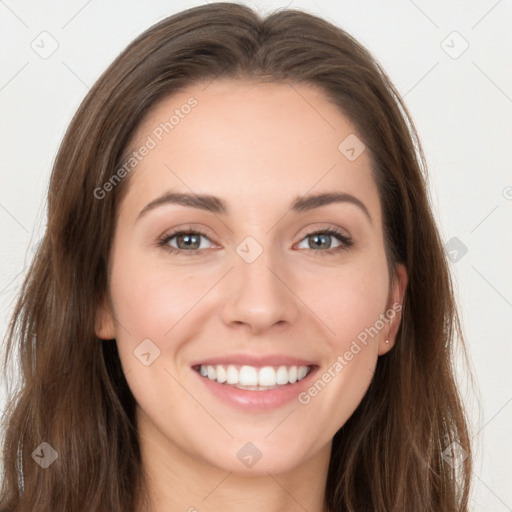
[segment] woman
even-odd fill
[[[392,83],[370,54],[344,31],[313,15],[286,9],[262,19],[246,6],[219,2],[183,11],[160,22],[138,37],[102,75],[80,106],[59,149],[50,183],[47,230],[25,282],[10,326],[6,362],[18,348],[24,384],[9,404],[5,420],[5,465],[0,511],[7,512],[60,510],[73,511],[265,510],[354,511],[467,511],[472,461],[467,424],[450,360],[456,339],[462,339],[445,255],[427,197],[424,157],[411,119]]]

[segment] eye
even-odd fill
[[[163,236],[163,238],[159,240],[158,245],[165,247],[169,252],[173,253],[181,251],[191,253],[195,253],[203,249],[206,249],[205,245],[201,243],[201,238],[210,239],[205,235],[199,231],[191,230],[181,230]]]
[[[353,241],[347,236],[339,230],[335,228],[328,228],[310,233],[303,239],[310,247],[305,247],[306,249],[325,254],[331,254],[343,250],[348,250],[353,245]],[[338,241],[338,245],[332,248],[332,238],[334,238]],[[319,248],[324,250],[319,251],[315,251]]]

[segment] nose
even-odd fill
[[[274,260],[269,257],[269,251],[265,250],[253,263],[248,263],[236,255],[234,262],[235,267],[231,272],[224,291],[226,295],[222,312],[223,320],[226,325],[243,327],[253,334],[258,334],[278,325],[292,324],[297,321],[300,313],[300,301],[294,292],[293,278],[290,272],[286,270]]]

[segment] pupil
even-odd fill
[[[195,241],[192,239],[197,238],[197,235],[182,235],[179,237],[185,241],[185,246],[189,248],[190,248],[191,244],[197,244],[197,240]]]
[[[328,235],[312,235],[313,240],[314,238],[314,243],[317,247],[330,248],[330,243],[326,241],[328,237]],[[323,239],[325,243],[324,242],[323,244],[321,239]],[[320,240],[320,243],[317,242]]]

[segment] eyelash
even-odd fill
[[[325,250],[306,249],[306,250],[320,253],[323,255],[331,255],[336,254],[341,251],[348,251],[353,245],[352,239],[344,234],[336,228],[331,227],[305,234],[301,241],[310,236],[324,234],[332,236],[342,243],[337,247]],[[157,245],[172,254],[179,253],[185,253],[192,256],[206,249],[194,249],[188,250],[175,248],[168,245],[170,240],[179,235],[198,235],[210,239],[207,235],[199,231],[192,229],[181,229],[173,232],[164,234],[157,242]]]

